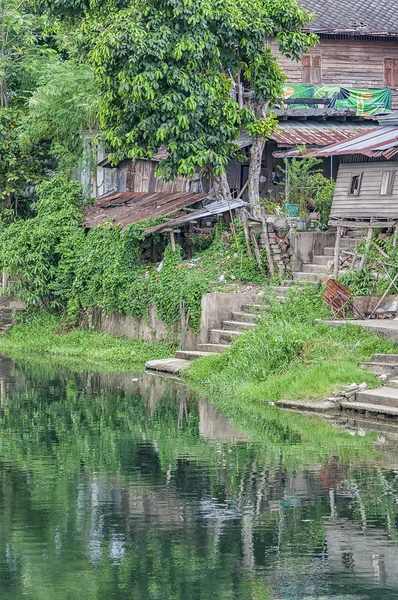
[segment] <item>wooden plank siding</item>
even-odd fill
[[[385,59],[398,59],[398,42],[390,41],[321,39],[318,45],[311,49],[305,56],[320,56],[321,81],[322,85],[336,85],[357,88],[377,88],[388,87],[385,66]],[[271,42],[272,49],[278,58],[279,63],[285,72],[289,83],[308,83],[308,70],[309,58],[304,58],[304,65],[294,62],[280,54],[276,42]],[[398,88],[392,88],[392,96],[393,108],[398,109]]]
[[[335,189],[330,218],[360,218],[364,217],[383,218],[398,218],[398,164],[394,161],[386,161],[378,163],[362,163],[340,164]],[[380,195],[382,174],[388,171],[395,171],[395,180],[391,195]],[[354,196],[349,194],[352,176],[363,174],[359,195]]]

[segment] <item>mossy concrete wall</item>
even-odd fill
[[[289,233],[289,239],[291,259],[291,271],[301,271],[303,264],[312,263],[314,255],[322,255],[324,247],[334,247],[336,238],[336,231],[323,231],[305,232],[293,231]]]
[[[131,339],[142,339],[150,343],[165,340],[173,341],[186,350],[196,350],[199,344],[204,344],[208,342],[209,330],[221,328],[221,321],[230,319],[233,312],[241,310],[242,305],[261,302],[258,295],[251,293],[231,293],[214,292],[203,295],[201,303],[201,313],[200,328],[198,334],[188,331],[182,340],[181,325],[171,326],[158,318],[155,305],[150,308],[145,318],[138,319],[134,317],[116,313],[107,314],[99,309],[93,310],[92,326],[97,330],[110,334],[127,337]]]

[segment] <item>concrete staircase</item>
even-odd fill
[[[328,263],[333,260],[334,254],[334,247],[324,247],[322,255],[313,255],[313,263],[303,263],[301,271],[297,271],[293,272],[293,282],[302,281],[310,281],[315,283],[324,278],[328,277],[330,274],[327,267]],[[357,245],[361,238],[353,237],[342,237],[340,248],[342,250],[353,251]]]
[[[375,415],[379,417],[390,417],[394,418],[398,417],[398,354],[375,354],[369,363],[359,363],[359,366],[384,377],[388,385],[376,389],[359,391],[353,396],[352,400],[344,401],[340,403],[340,407],[351,412],[363,413],[366,415]]]
[[[190,361],[204,356],[208,356],[217,353],[223,352],[229,349],[231,341],[243,333],[256,327],[256,321],[261,310],[261,305],[253,304],[243,304],[240,311],[232,312],[229,320],[223,320],[219,329],[210,329],[208,333],[208,342],[204,344],[198,344],[198,351],[193,351],[181,350],[176,352],[176,358]]]

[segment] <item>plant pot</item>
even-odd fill
[[[294,217],[298,217],[299,215],[299,205],[297,204],[285,204],[285,211],[287,216]]]

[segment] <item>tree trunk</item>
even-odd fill
[[[231,200],[232,196],[226,174],[225,173],[217,176],[215,175],[212,176],[212,187],[209,193],[209,198],[219,200]]]
[[[248,178],[248,193],[249,203],[252,210],[255,210],[258,206],[260,198],[260,193],[259,188],[261,169],[262,156],[266,141],[264,137],[258,135],[254,138],[250,153],[250,162]]]

